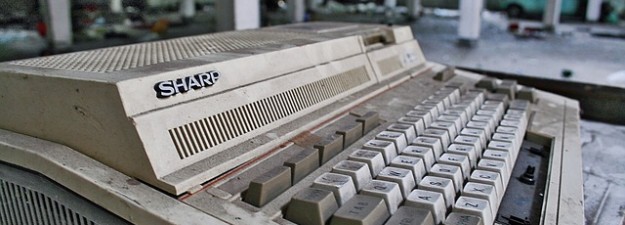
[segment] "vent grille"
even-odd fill
[[[65,54],[56,56],[43,57],[25,60],[14,61],[10,64],[25,66],[54,69],[104,73],[125,70],[167,62],[190,58],[207,55],[215,53],[262,46],[265,45],[279,43],[287,40],[307,38],[307,34],[291,32],[272,32],[258,30],[242,31],[220,33],[173,39],[169,40],[138,44]]]
[[[95,225],[96,223],[85,217],[75,212],[71,209],[43,194],[4,180],[0,180],[0,220],[1,224],[10,225],[37,225],[41,224],[60,225]]]
[[[169,130],[169,134],[176,148],[181,160],[209,149],[242,135],[298,112],[369,81],[369,77],[364,66],[363,66],[283,92],[212,116],[189,123]]]
[[[399,70],[403,68],[401,62],[397,56],[393,56],[379,61],[377,63],[381,73],[382,73],[382,77],[390,74],[395,71]]]

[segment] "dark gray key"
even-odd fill
[[[355,142],[362,137],[363,133],[363,123],[356,123],[344,126],[335,132],[338,134],[343,136],[343,149],[347,148],[349,146]]]
[[[319,167],[319,150],[315,149],[303,149],[301,152],[284,162],[284,166],[287,166],[291,168],[292,178],[292,182],[295,183],[299,181],[307,175]]]
[[[476,216],[459,213],[453,212],[447,218],[444,223],[444,225],[484,225],[483,221],[478,217]]]
[[[434,220],[432,214],[429,210],[416,208],[407,206],[401,206],[391,217],[384,225],[434,225]]]
[[[289,204],[285,217],[286,219],[301,225],[324,225],[325,223],[339,207],[332,192],[325,190],[310,188],[305,188],[294,195]]]
[[[273,199],[291,186],[291,171],[289,167],[281,166],[276,168],[275,168],[260,176],[251,181],[249,187],[245,196],[244,201],[258,207],[261,207]]]
[[[318,149],[319,149],[319,160],[320,164],[327,162],[327,161],[335,156],[343,150],[343,139],[342,135],[335,134],[325,138],[320,141],[313,146]]]

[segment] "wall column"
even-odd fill
[[[217,22],[217,31],[237,30],[257,28],[260,27],[260,0],[215,0],[215,6]]]
[[[586,15],[586,20],[595,22],[599,20],[601,9],[602,0],[588,0]]]
[[[73,37],[70,10],[71,9],[70,0],[41,0],[40,2],[42,12],[44,16],[44,21],[47,27],[47,37],[51,45],[53,51],[62,51],[70,48],[73,42]]]
[[[562,0],[547,0],[546,3],[545,10],[543,16],[543,22],[545,26],[548,30],[554,30],[557,25],[559,25],[561,6]]]
[[[288,11],[291,22],[295,23],[304,22],[305,18],[306,8],[306,1],[304,0],[288,0],[287,3]]]
[[[481,26],[481,15],[484,3],[484,0],[460,0],[460,7],[459,5],[460,15],[458,27],[458,31],[459,41],[463,44],[471,44],[479,39]]]

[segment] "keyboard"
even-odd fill
[[[0,169],[0,223],[5,224],[25,224],[54,219],[68,223],[120,224],[583,224],[583,197],[579,124],[579,106],[577,101],[522,85],[513,80],[500,80],[426,61],[409,27],[342,23],[306,23],[205,35],[2,63],[0,71]]]

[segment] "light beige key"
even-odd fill
[[[482,130],[485,132],[485,136],[488,142],[489,141],[492,133],[489,128],[489,126],[487,122],[473,121],[469,121],[466,126],[467,128],[478,129]]]
[[[244,197],[244,201],[258,207],[261,207],[279,195],[284,191],[288,189],[291,185],[291,168],[283,166],[279,166],[261,175],[250,182],[249,187]]]
[[[493,224],[495,215],[492,214],[488,201],[481,199],[462,196],[456,201],[456,203],[454,206],[453,212],[463,213],[476,216],[481,218],[484,222],[484,224]]]
[[[432,116],[430,112],[431,111],[419,110],[412,110],[408,112],[405,116],[410,117],[420,118],[423,119],[423,120],[425,127],[429,126],[429,125],[433,120]]]
[[[484,122],[488,124],[488,126],[486,128],[490,131],[488,132],[493,133],[497,125],[494,117],[475,115],[471,117],[471,121],[482,122]]]
[[[365,195],[379,197],[383,199],[386,203],[388,209],[391,214],[395,212],[403,200],[403,199],[399,185],[396,183],[387,181],[379,180],[374,180],[368,184],[361,190],[360,194]]]
[[[443,113],[442,115],[452,116],[456,116],[460,117],[462,126],[466,125],[466,124],[468,121],[469,117],[464,110],[458,110],[450,107],[449,109],[444,112]]]
[[[435,102],[442,102],[445,109],[451,106],[451,101],[448,94],[440,92],[438,93],[436,93],[428,97],[428,100]]]
[[[388,165],[393,158],[397,156],[397,151],[395,146],[393,142],[381,140],[369,140],[363,145],[363,149],[376,151],[381,152],[385,162],[385,165]]]
[[[418,189],[427,190],[436,192],[440,193],[444,196],[445,202],[446,207],[452,207],[456,194],[454,187],[453,181],[451,179],[434,176],[425,176],[418,185]]]
[[[477,164],[478,160],[478,156],[477,151],[476,151],[474,146],[458,144],[453,144],[451,145],[450,145],[447,151],[447,153],[457,154],[462,155],[464,155],[468,157],[471,168],[475,168]]]
[[[427,172],[426,168],[425,167],[424,160],[418,157],[404,155],[400,155],[398,156],[392,160],[390,166],[407,169],[411,171],[412,171],[414,179],[417,184]]]
[[[412,191],[406,199],[404,205],[407,206],[429,210],[432,214],[435,223],[438,224],[442,222],[445,218],[447,210],[444,195],[438,192],[418,189]]]
[[[485,131],[482,129],[467,128],[463,128],[460,133],[459,135],[461,135],[475,137],[479,138],[480,142],[480,145],[483,147],[487,145],[487,140]]]
[[[521,136],[520,129],[519,129],[515,127],[499,126],[496,128],[496,132],[500,133],[509,134],[513,134],[517,136]],[[517,141],[519,141],[518,138]]]
[[[477,151],[478,156],[479,155],[484,153],[482,151],[483,147],[480,143],[480,139],[477,137],[461,135],[458,135],[453,141],[454,144],[458,144],[469,145],[473,146]]]
[[[483,159],[499,160],[504,162],[507,166],[508,171],[512,171],[514,167],[514,163],[511,158],[512,157],[509,152],[497,150],[487,149],[485,152],[484,150]]]
[[[448,133],[450,140],[452,140],[456,137],[458,133],[454,124],[454,123],[444,121],[440,121],[438,120],[432,123],[431,123],[429,128],[440,129],[448,131]]]
[[[504,113],[503,107],[501,107],[497,105],[482,105],[480,108],[480,110],[483,110],[494,111],[496,116],[497,116],[500,120],[503,115]]]
[[[400,132],[403,133],[406,138],[407,143],[409,143],[417,137],[415,128],[411,125],[398,123],[395,123],[386,128],[388,129],[387,130],[396,132]],[[400,151],[402,150],[404,149],[400,149]]]
[[[411,145],[425,147],[432,149],[436,160],[441,156],[443,152],[442,145],[441,141],[437,138],[428,137],[422,136],[418,136],[420,137],[415,138]]]
[[[337,202],[332,192],[326,190],[311,188],[304,188],[293,196],[289,204],[286,212],[285,219],[298,224],[305,225],[324,225],[327,220],[331,217],[338,208]]]
[[[419,104],[422,105],[431,106],[435,106],[437,109],[439,115],[436,116],[438,117],[445,109],[444,103],[440,101],[436,101],[427,99],[425,100],[424,100]]]
[[[417,135],[420,135],[424,131],[426,126],[423,118],[413,117],[403,116],[405,117],[400,117],[397,121],[397,123],[405,124],[413,126]]]
[[[384,157],[383,159],[382,153],[375,151],[368,150],[358,149],[348,156],[348,159],[362,162],[367,163],[368,166],[370,170],[372,177],[375,177],[385,166]]]
[[[469,122],[467,121],[470,121],[470,116],[472,116],[473,115],[470,107],[471,106],[458,104],[454,104],[448,109],[451,110],[458,111],[462,111],[465,116],[466,114],[466,120],[465,124]]]
[[[497,194],[497,199],[498,199],[497,203],[499,203],[503,197],[504,193],[503,182],[501,177],[498,173],[490,171],[480,170],[474,170],[469,178],[469,182],[473,182],[486,184],[494,186]]]
[[[409,206],[401,206],[389,219],[384,225],[434,225],[434,220],[432,214],[429,210],[411,207]]]
[[[471,165],[470,164],[469,159],[466,155],[449,153],[444,153],[439,159],[439,163],[457,166],[461,168],[463,180],[466,180],[470,174],[471,169]]]
[[[464,125],[460,116],[454,115],[445,115],[443,114],[437,118],[437,121],[443,121],[452,123],[455,125],[456,131],[460,131],[464,126]]]
[[[427,175],[432,176],[447,178],[452,180],[453,182],[454,189],[454,193],[461,192],[464,181],[462,170],[459,166],[438,163],[433,166],[431,171]]]
[[[496,122],[501,120],[501,119],[503,115],[498,114],[497,111],[484,109],[481,109],[477,111],[475,115],[490,117],[494,119],[495,123],[496,124],[497,124]]]
[[[397,153],[406,148],[408,144],[407,144],[405,135],[403,133],[390,131],[382,131],[376,135],[376,139],[393,142],[395,144],[396,150]]]
[[[452,212],[447,218],[444,223],[444,225],[484,225],[484,224],[481,218],[473,215],[471,215],[460,213]]]
[[[440,140],[442,145],[442,148],[443,152],[447,150],[447,148],[451,143],[451,139],[450,141],[448,131],[445,130],[428,128],[429,129],[426,129],[422,135],[422,136],[427,137],[436,138]]]
[[[390,216],[389,212],[383,199],[376,197],[361,195],[356,195],[337,210],[330,220],[330,225],[382,225]]]
[[[429,147],[411,145],[404,149],[401,154],[409,156],[417,157],[422,159],[425,167],[426,171],[430,171],[430,170],[432,166],[435,162],[435,155],[433,149]]]
[[[319,151],[316,149],[303,149],[302,151],[284,162],[284,166],[287,166],[291,168],[292,182],[296,183],[315,170],[319,167]]]
[[[495,133],[494,132],[492,139],[493,141],[497,141],[506,142],[512,143],[512,152],[513,160],[516,160],[516,157],[515,157],[518,152],[516,151],[520,148],[520,144],[521,143],[517,142],[517,136],[513,134]]]
[[[312,187],[325,190],[332,191],[336,199],[339,206],[344,204],[346,202],[356,194],[356,189],[353,181],[351,177],[346,175],[339,174],[333,173],[324,173],[313,181]]]
[[[479,183],[473,182],[468,182],[464,187],[462,196],[464,196],[483,199],[488,201],[491,209],[492,215],[496,215],[498,210],[499,204],[496,191],[494,186],[486,184]]]
[[[438,117],[439,116],[439,112],[437,107],[436,106],[428,105],[423,105],[421,104],[416,106],[415,105],[414,110],[423,111],[425,111],[429,112],[432,118],[433,119]]]
[[[333,173],[341,174],[350,176],[354,182],[357,190],[361,190],[363,186],[372,180],[372,176],[369,168],[367,164],[363,162],[348,160],[343,160],[336,164],[332,169]]]
[[[511,173],[512,172],[508,170],[508,166],[506,165],[504,161],[488,159],[484,158],[486,159],[481,159],[479,163],[478,164],[477,169],[495,172],[499,173],[502,177],[504,189],[506,189],[507,186],[510,179]]]
[[[416,185],[414,177],[412,171],[407,169],[389,166],[384,168],[378,175],[376,178],[378,180],[382,180],[397,183],[399,186],[403,198],[405,198]]]

